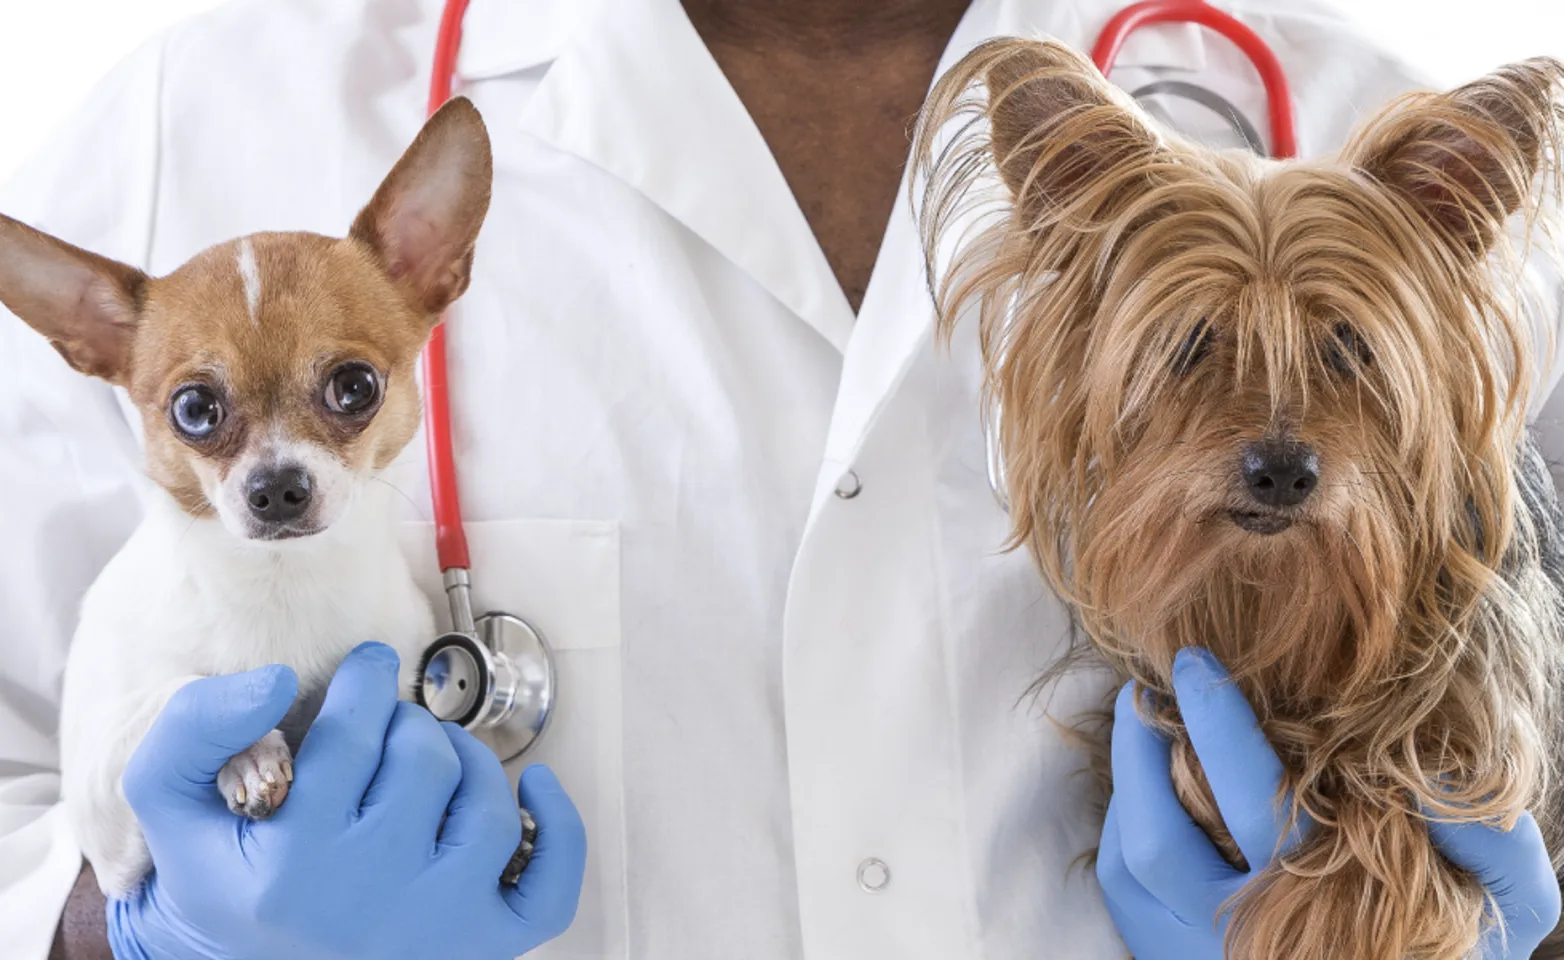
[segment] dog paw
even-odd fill
[[[280,730],[273,730],[247,749],[229,760],[218,773],[217,784],[229,807],[234,813],[254,819],[266,819],[279,808],[287,794],[293,775],[291,753]]]

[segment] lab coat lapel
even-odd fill
[[[676,0],[624,0],[596,4],[571,34],[520,118],[525,130],[549,144],[584,159],[629,184],[736,264],[835,346],[844,350],[853,329],[853,313],[761,134]]]
[[[815,488],[811,520],[837,487],[844,471],[850,469],[869,430],[911,365],[918,351],[932,334],[934,313],[922,244],[911,203],[903,198],[894,208],[848,350],[824,460]],[[1039,3],[1034,0],[976,0],[948,44],[934,77],[940,76],[981,41],[996,36],[1053,37],[1088,48],[1114,9],[1099,4]],[[1123,65],[1173,65],[1188,68],[1204,61],[1203,45],[1197,26],[1181,24],[1142,29],[1131,37],[1119,59]],[[909,196],[905,173],[899,196]]]
[[[908,193],[909,162],[889,221],[844,362],[844,371],[832,418],[822,470],[818,476],[811,511],[811,523],[855,459],[873,422],[900,382],[920,348],[932,334],[934,314],[921,240]],[[999,33],[1009,23],[1004,11],[1008,4],[977,0],[962,19],[941,60],[935,75],[936,79],[981,41]]]
[[[465,15],[456,71],[464,81],[480,80],[534,67],[554,60],[580,22],[589,5],[575,0],[471,0]]]

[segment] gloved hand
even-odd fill
[[[1508,832],[1480,823],[1444,823],[1430,819],[1429,832],[1437,847],[1452,862],[1476,876],[1494,898],[1503,922],[1488,929],[1479,948],[1484,960],[1528,958],[1558,923],[1561,913],[1560,890],[1538,826],[1529,812]]]
[[[535,765],[522,775],[521,799],[539,823],[535,854],[516,887],[501,887],[499,877],[521,838],[520,815],[501,766],[492,752],[454,724],[442,726],[423,708],[397,700],[398,657],[384,644],[363,644],[344,660],[297,755],[288,799],[269,821],[235,818],[214,786],[222,763],[278,724],[294,698],[298,679],[284,666],[195,681],[176,693],[130,760],[123,776],[124,793],[141,822],[156,869],[132,898],[108,902],[109,940],[118,960],[323,960],[327,958],[508,960],[562,934],[574,917],[584,872],[585,834],[579,815],[551,772]]]
[[[1282,764],[1261,731],[1250,706],[1222,666],[1205,650],[1185,649],[1175,659],[1173,686],[1184,722],[1224,820],[1254,873],[1243,873],[1228,865],[1177,799],[1171,780],[1171,744],[1143,724],[1135,710],[1133,688],[1127,685],[1117,698],[1112,743],[1114,787],[1098,855],[1097,873],[1111,918],[1136,960],[1222,960],[1227,918],[1220,907],[1278,854],[1294,848],[1299,837],[1282,838],[1283,824],[1277,799],[1283,776]],[[1444,854],[1483,881],[1501,908],[1507,939],[1495,928],[1483,945],[1487,960],[1528,957],[1560,917],[1559,891],[1536,823],[1527,815],[1508,833],[1479,824],[1430,824],[1431,836]]]

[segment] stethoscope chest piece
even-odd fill
[[[447,585],[458,629],[438,637],[424,652],[415,682],[418,701],[440,720],[458,723],[492,748],[505,761],[524,754],[545,731],[552,716],[557,690],[557,676],[552,652],[541,633],[524,619],[504,612],[487,613],[473,621],[460,615],[459,608],[468,606],[466,576],[453,583],[448,570]]]

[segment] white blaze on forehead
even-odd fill
[[[261,285],[258,263],[250,240],[246,238],[239,242],[237,262],[251,323],[259,323],[258,311],[261,292]]]

